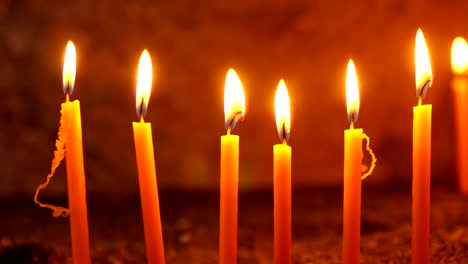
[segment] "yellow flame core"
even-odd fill
[[[231,68],[228,70],[225,81],[224,102],[224,107],[225,123],[228,124],[239,112],[243,117],[245,114],[245,96],[242,84],[235,70]]]
[[[142,53],[140,57],[138,68],[137,79],[136,98],[136,102],[137,114],[141,115],[145,115],[150,97],[151,92],[152,80],[152,65],[151,58],[149,52],[145,49]]]
[[[76,50],[74,45],[72,41],[68,41],[66,48],[64,60],[62,76],[63,82],[63,89],[65,94],[72,94],[74,86],[75,81],[76,69]]]
[[[468,75],[468,47],[467,43],[464,38],[460,37],[456,37],[458,38],[455,38],[452,45],[451,54],[451,63],[453,74]]]
[[[354,63],[351,58],[348,63],[347,69],[346,80],[346,95],[347,107],[348,119],[352,122],[357,121],[357,117],[359,113],[360,101],[359,94],[358,81],[355,67]],[[350,117],[354,116],[354,118]]]
[[[278,84],[275,96],[275,109],[276,123],[277,129],[281,140],[282,134],[289,135],[290,131],[291,121],[290,101],[287,88],[284,80],[280,80],[279,84]]]
[[[424,87],[427,82],[429,82],[429,88],[432,81],[432,73],[430,60],[429,53],[423,33],[421,29],[418,29],[416,36],[415,45],[415,66],[416,88],[416,92],[418,96],[423,96],[426,91],[421,91]]]

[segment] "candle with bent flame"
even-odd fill
[[[463,194],[468,195],[468,46],[466,40],[458,36],[453,42],[451,56],[451,63],[454,76],[451,83],[454,101],[454,107],[456,130],[457,166],[458,182],[459,189]]]
[[[278,133],[281,143],[273,146],[273,156],[274,162],[273,166],[274,194],[274,264],[291,264],[291,173],[291,147],[287,144],[290,134],[290,105],[288,92],[284,81],[280,79],[275,96],[275,108],[276,122]]]
[[[91,262],[89,247],[89,239],[86,196],[86,191],[84,167],[83,156],[80,104],[79,100],[69,101],[69,96],[73,93],[76,70],[76,51],[73,42],[69,41],[66,48],[63,71],[63,89],[66,96],[66,102],[62,104],[62,113],[66,126],[66,151],[65,156],[70,217],[72,248],[72,259],[74,264],[86,264]]]
[[[421,29],[418,29],[415,42],[415,66],[416,88],[416,95],[418,99],[418,105],[413,108],[413,169],[412,192],[412,264],[430,263],[430,192],[431,160],[431,119],[432,105],[428,104],[423,105],[422,101],[425,96],[427,91],[432,84],[432,72],[428,49]]]
[[[227,135],[221,136],[220,182],[220,220],[219,243],[219,264],[237,264],[237,235],[238,203],[238,180],[239,158],[239,136],[231,134],[238,121],[243,119],[245,114],[245,98],[242,84],[237,74],[233,69],[229,69],[225,81],[224,103],[225,125],[227,131]]]
[[[347,66],[346,83],[346,95],[348,119],[350,124],[350,128],[344,131],[344,182],[343,205],[343,230],[342,261],[343,264],[356,264],[360,263],[360,231],[361,209],[361,165],[363,157],[362,147],[363,129],[354,128],[356,122],[358,117],[360,104],[358,84],[357,76],[354,62],[350,59]]]
[[[140,122],[133,122],[133,128],[137,165],[144,228],[147,263],[154,264],[164,264],[165,260],[160,212],[157,182],[155,164],[151,124],[143,121],[146,114],[151,91],[152,79],[152,65],[150,56],[147,50],[143,50],[139,62],[137,78],[136,103],[137,116],[140,118]]]

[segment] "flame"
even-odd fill
[[[234,129],[235,126],[238,120],[243,118],[245,114],[245,97],[244,93],[243,86],[236,72],[232,68],[228,70],[225,81],[224,102],[225,125],[228,130]]]
[[[283,79],[281,79],[278,85],[275,96],[275,107],[276,123],[279,136],[281,141],[289,140],[290,130],[291,117],[290,110],[290,101],[287,88],[285,83]]]
[[[62,78],[63,76],[63,90],[64,94],[66,94],[71,95],[73,92],[75,80],[76,70],[76,50],[74,45],[72,41],[68,41],[66,48],[64,59]]]
[[[451,56],[451,62],[452,70],[454,74],[468,75],[468,47],[467,43],[464,38],[460,37],[456,37],[458,38],[455,38],[452,45]]]
[[[348,121],[352,124],[357,122],[359,111],[360,103],[358,83],[356,71],[354,63],[352,59],[350,59],[347,66],[346,83],[346,97],[347,105]]]
[[[431,66],[428,49],[425,40],[422,30],[418,29],[416,36],[415,45],[415,66],[416,88],[416,93],[417,97],[424,97],[428,89],[432,84],[432,73]]]
[[[152,65],[151,58],[149,52],[145,49],[142,53],[140,57],[138,68],[137,78],[136,99],[136,109],[138,117],[144,117],[146,114],[150,97],[151,92],[152,80]]]

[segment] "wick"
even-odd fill
[[[227,130],[227,135],[230,135],[231,133],[231,126],[229,126]]]
[[[350,125],[350,129],[353,130],[354,128],[354,122],[352,121]]]
[[[144,119],[143,114],[140,114],[140,123],[144,123]]]
[[[287,145],[287,141],[286,138],[283,138],[282,143],[283,145]]]
[[[69,94],[67,91],[66,96],[66,102],[69,102]]]
[[[421,106],[422,104],[422,96],[419,96],[418,99],[418,105]]]

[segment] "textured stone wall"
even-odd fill
[[[61,72],[64,48],[67,40],[74,40],[78,54],[77,78],[74,97],[81,100],[87,187],[90,192],[137,192],[138,188],[131,122],[136,120],[134,101],[137,62],[143,48],[149,49],[155,68],[154,87],[147,118],[152,123],[157,165],[158,182],[161,187],[196,188],[216,188],[219,183],[219,136],[225,133],[223,121],[223,83],[226,70],[231,66],[235,68],[244,84],[248,106],[246,120],[234,131],[240,135],[240,185],[242,190],[272,186],[272,145],[278,142],[274,119],[273,100],[278,79],[284,78],[290,92],[293,118],[291,142],[293,149],[293,182],[295,186],[310,185],[336,185],[342,182],[343,130],[347,128],[344,84],[347,59],[351,56],[355,61],[361,86],[361,110],[358,123],[372,139],[372,145],[378,157],[378,167],[365,184],[409,183],[411,179],[412,106],[416,104],[414,85],[414,37],[418,27],[422,27],[431,53],[434,75],[434,86],[429,90],[426,101],[433,104],[433,176],[435,181],[454,182],[454,149],[451,94],[449,89],[451,40],[458,35],[468,36],[468,2],[460,0],[443,1],[365,0],[343,1],[233,1],[229,2],[180,0],[166,1],[83,0],[70,3],[63,1],[5,0],[0,3],[0,193],[31,192],[48,172],[58,126],[60,104],[64,99],[61,88]],[[48,193],[65,193],[65,175],[61,167]]]

